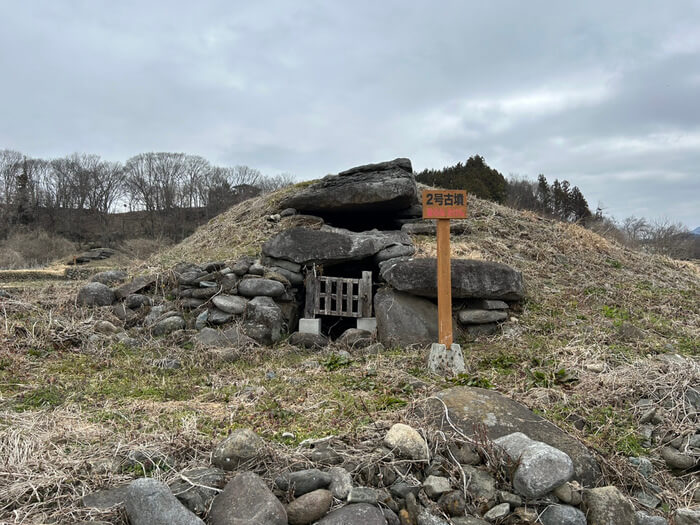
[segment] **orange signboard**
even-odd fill
[[[423,190],[422,195],[422,201],[423,219],[463,219],[467,217],[467,194],[465,190],[434,190]]]

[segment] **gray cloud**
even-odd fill
[[[52,157],[76,151],[94,152],[118,161],[144,150],[174,150],[201,154],[215,162],[252,165],[271,173],[288,171],[305,180],[356,164],[409,155],[418,169],[448,165],[478,153],[501,172],[535,176],[540,173],[579,185],[594,207],[600,200],[613,215],[667,216],[693,227],[700,225],[700,106],[696,101],[700,83],[700,4],[691,0],[662,4],[640,4],[633,1],[570,3],[504,1],[496,3],[406,1],[311,2],[124,2],[93,1],[0,3],[0,108],[0,147],[14,148],[37,156]]]

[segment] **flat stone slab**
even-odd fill
[[[355,167],[335,175],[328,175],[279,203],[282,208],[294,208],[305,213],[340,212],[366,212],[376,210],[383,212],[408,208],[417,201],[417,189],[409,159],[396,159],[392,161]]]
[[[507,300],[521,300],[524,296],[524,290],[522,274],[508,265],[487,261],[464,259],[452,259],[451,264],[451,273],[452,295],[454,299],[469,298]],[[391,261],[381,266],[380,275],[394,289],[414,295],[437,298],[437,262],[435,258],[412,259]]]
[[[574,465],[574,477],[585,486],[594,486],[601,477],[601,470],[596,460],[582,443],[553,424],[533,412],[523,405],[494,391],[473,387],[455,387],[442,391],[435,396],[443,401],[428,400],[424,409],[427,416],[443,428],[448,429],[449,425],[444,418],[446,406],[451,422],[467,435],[474,435],[476,425],[484,425],[488,437],[493,440],[509,434],[521,432],[534,440],[543,442],[566,453],[571,459]]]
[[[399,245],[412,246],[411,238],[406,234],[398,231],[384,231],[374,230],[362,232],[354,232],[346,229],[324,226],[319,229],[300,227],[292,228],[279,233],[263,244],[262,251],[265,256],[290,261],[301,265],[314,263],[329,265],[368,258],[373,256],[386,248]]]

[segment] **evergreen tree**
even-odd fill
[[[548,183],[544,175],[540,174],[538,177],[537,196],[539,202],[541,207],[541,212],[544,214],[550,214],[552,211],[552,197],[550,188]]]
[[[478,197],[503,203],[507,195],[507,183],[503,175],[496,170],[489,167],[485,162],[484,158],[478,154],[468,158],[466,163],[459,162],[455,165],[438,170],[425,170],[416,176],[417,181],[425,184],[450,189],[462,189]]]
[[[23,166],[21,171],[17,178],[16,185],[16,189],[14,201],[15,215],[15,222],[25,225],[32,222],[33,216],[30,197],[31,195],[31,183],[26,156],[23,161]]]

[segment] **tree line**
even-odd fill
[[[566,180],[555,179],[550,183],[543,173],[535,181],[521,177],[511,176],[507,179],[496,170],[488,166],[481,155],[472,155],[465,162],[439,169],[427,169],[415,175],[418,181],[428,185],[451,189],[463,189],[480,198],[497,202],[513,208],[529,210],[544,216],[567,222],[575,222],[632,247],[681,259],[700,259],[700,236],[691,234],[684,225],[665,219],[651,221],[645,218],[629,217],[619,222],[605,215],[600,207],[593,214],[585,197],[577,186],[573,186]]]
[[[557,178],[550,186],[544,175],[539,175],[537,182],[524,179],[506,179],[501,173],[487,165],[483,157],[479,155],[473,155],[463,163],[459,161],[456,165],[438,169],[426,169],[416,175],[417,181],[428,185],[451,189],[465,189],[469,193],[481,198],[504,204],[520,209],[527,209],[565,221],[583,221],[591,217],[591,212],[581,190],[564,179],[561,183]]]
[[[265,176],[257,169],[246,166],[223,167],[214,165],[201,156],[167,152],[152,152],[135,155],[124,163],[108,161],[97,155],[76,153],[65,157],[48,160],[28,157],[20,152],[0,149],[0,236],[5,236],[15,227],[39,224],[46,229],[62,228],[60,233],[74,240],[82,240],[78,222],[88,220],[102,220],[103,228],[110,228],[107,216],[115,212],[145,212],[147,234],[152,236],[163,235],[179,238],[183,228],[173,228],[171,222],[184,218],[204,220],[247,198],[291,184],[294,178],[288,174]]]

